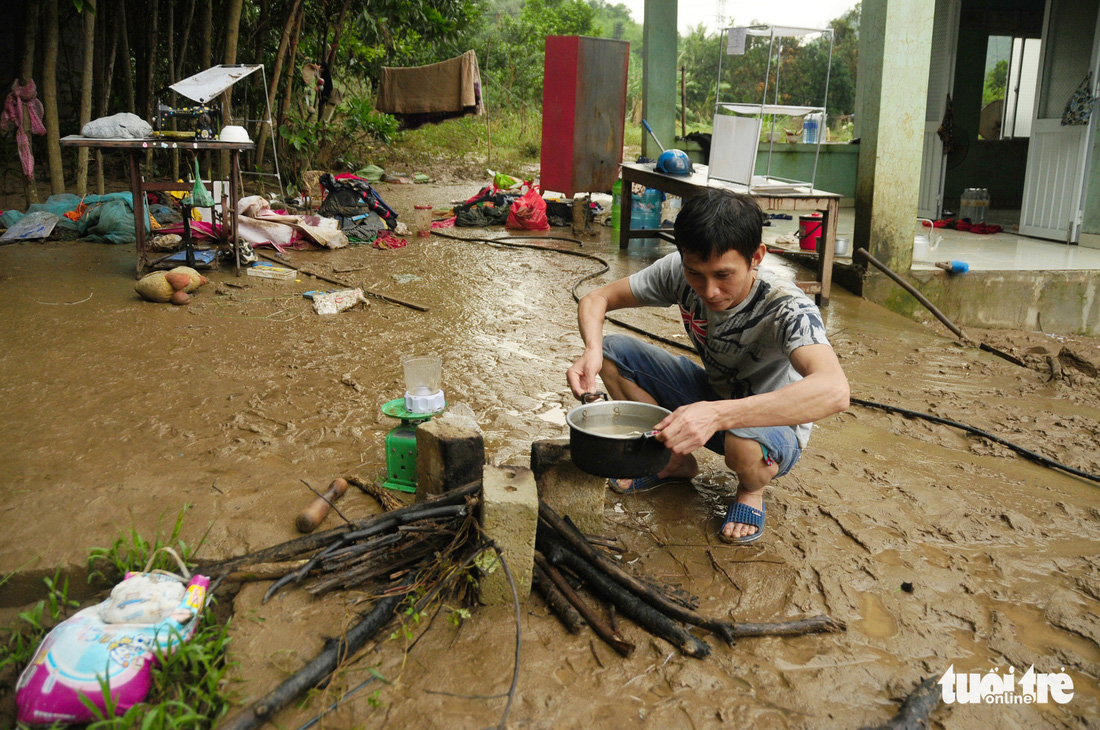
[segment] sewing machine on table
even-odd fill
[[[218,109],[202,104],[185,107],[171,107],[158,102],[155,118],[155,135],[157,136],[205,140],[214,140],[218,138],[218,131],[221,125],[221,113]],[[166,129],[172,118],[189,118],[194,120],[195,129],[191,131],[187,130],[179,131]]]

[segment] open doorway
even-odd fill
[[[1024,192],[1034,98],[1041,57],[1044,3],[1040,0],[1027,2],[962,0],[957,39],[953,84],[955,138],[953,148],[946,156],[941,215],[948,218],[958,214],[961,196],[967,188],[983,188],[989,191],[990,202],[985,220],[1013,231],[1019,224]]]

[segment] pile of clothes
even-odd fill
[[[964,219],[946,218],[937,220],[933,222],[933,228],[943,228],[980,234],[994,234],[1002,231],[1003,227],[997,224],[981,223],[973,223],[968,219]]]

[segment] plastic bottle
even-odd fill
[[[958,219],[965,219],[974,222],[975,210],[975,189],[971,188],[965,188],[960,199],[960,206],[958,214]]]
[[[611,222],[611,227],[615,230],[620,230],[622,192],[622,179],[618,178],[612,186],[612,209],[610,218]]]
[[[974,214],[973,223],[984,223],[986,219],[990,200],[988,189],[982,188],[975,188],[975,197],[973,202],[974,208]]]
[[[803,143],[808,144],[818,144],[822,123],[821,115],[817,113],[806,114],[803,124]]]

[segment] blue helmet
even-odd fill
[[[693,171],[693,163],[684,151],[677,149],[670,149],[661,153],[657,160],[656,167],[656,171],[672,175],[690,175]]]

